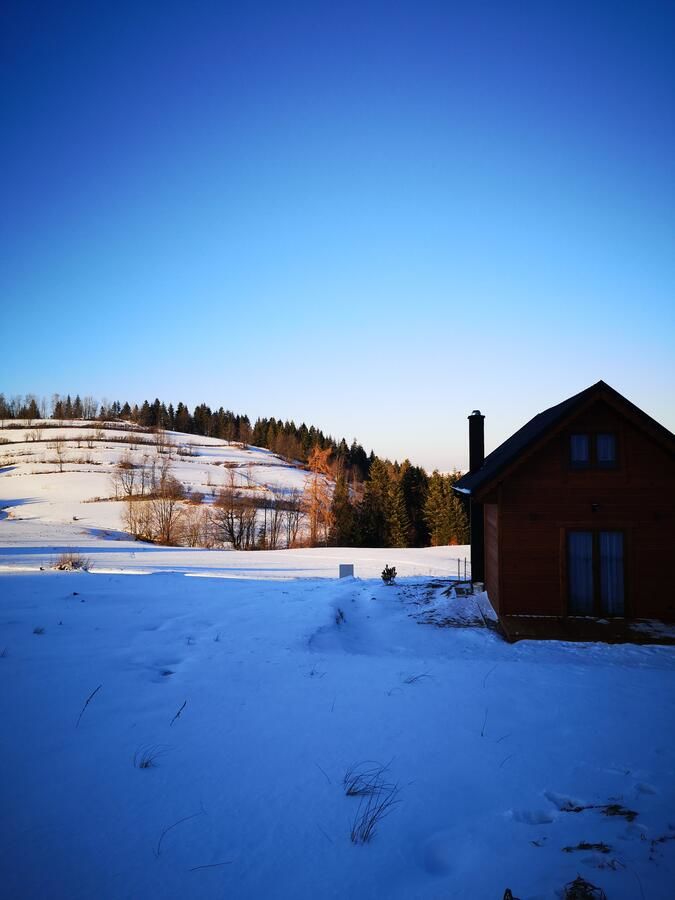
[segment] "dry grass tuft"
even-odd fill
[[[164,745],[146,745],[138,748],[134,754],[133,759],[133,764],[135,768],[144,769],[152,768],[157,766],[157,759],[162,755],[167,752],[168,747]]]
[[[75,551],[68,551],[60,555],[53,566],[54,570],[65,571],[89,571],[92,562],[87,558]]]
[[[400,802],[398,798],[399,788],[395,785],[383,792],[375,791],[362,798],[361,802],[352,826],[350,834],[351,841],[356,844],[362,844],[369,843],[375,835],[378,825],[391,811],[396,804]]]

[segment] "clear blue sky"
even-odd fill
[[[0,236],[0,306],[2,313],[0,389],[7,393],[79,392],[124,401],[160,398],[308,421],[386,455],[446,469],[466,464],[466,415],[477,406],[485,412],[488,450],[540,410],[602,378],[675,430],[675,11],[673,3],[423,2],[74,2],[34,4],[5,1],[0,28],[2,110]]]

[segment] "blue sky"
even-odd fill
[[[675,9],[667,3],[418,3],[11,3],[3,5],[0,66],[3,122],[0,228],[0,304],[3,326],[0,389],[7,393],[80,392],[125,401],[161,398],[307,421],[391,456],[445,469],[466,465],[466,415],[477,406],[486,414],[486,443],[490,450],[532,415],[602,378],[675,430]]]

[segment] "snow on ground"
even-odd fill
[[[0,571],[35,571],[52,567],[62,553],[74,552],[88,560],[92,572],[142,574],[162,571],[214,577],[284,579],[337,577],[339,563],[354,563],[356,577],[374,578],[379,576],[385,565],[394,565],[401,576],[449,576],[464,572],[464,564],[470,557],[470,548],[466,546],[427,548],[421,550],[332,548],[311,548],[271,551],[240,551],[163,547],[131,540],[122,533],[95,528],[81,528],[79,522],[60,525],[42,521],[36,517],[20,518],[0,519]]]
[[[468,547],[397,550],[320,549],[246,553],[166,548],[132,543],[97,519],[73,522],[68,510],[40,509],[29,477],[13,477],[11,470],[0,476],[2,497],[12,497],[12,516],[0,519],[0,791],[3,803],[0,884],[6,898],[260,898],[367,898],[500,900],[508,886],[520,900],[554,900],[578,874],[604,889],[610,900],[670,899],[675,877],[675,647],[538,642],[504,643],[486,623],[485,598],[447,595],[448,579],[462,574]],[[355,846],[349,835],[368,801],[344,794],[345,772],[383,765],[377,797],[395,800],[369,843]],[[91,572],[63,573],[48,569],[60,551],[80,551],[92,561]],[[389,588],[378,577],[385,563],[396,565],[400,578]],[[336,579],[339,562],[354,562],[356,578]]]
[[[419,606],[429,601],[429,579],[417,576],[388,588],[378,579],[294,578],[289,565],[282,581],[258,552],[245,579],[189,578],[173,570],[135,578],[111,573],[0,574],[0,705],[4,836],[0,876],[4,896],[54,898],[198,897],[277,898],[501,898],[507,885],[522,900],[552,897],[579,873],[615,898],[670,898],[675,877],[675,697],[673,648],[523,642],[507,646],[488,628],[441,628],[418,623]],[[341,782],[350,765],[374,760],[388,767],[383,780],[399,787],[397,801],[369,844],[357,847],[349,840],[360,799],[346,796]],[[158,755],[150,769],[136,766],[144,752]],[[630,812],[607,816],[600,807],[608,804]]]

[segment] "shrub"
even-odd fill
[[[595,900],[607,900],[605,892],[600,888],[587,881],[579,875],[575,880],[565,885],[564,890],[564,900]]]
[[[91,561],[77,552],[71,551],[60,554],[53,568],[60,571],[74,571],[79,570],[84,571],[88,571],[91,565]]]
[[[385,584],[389,585],[393,584],[397,574],[396,569],[397,568],[386,565],[381,574],[382,579]]]

